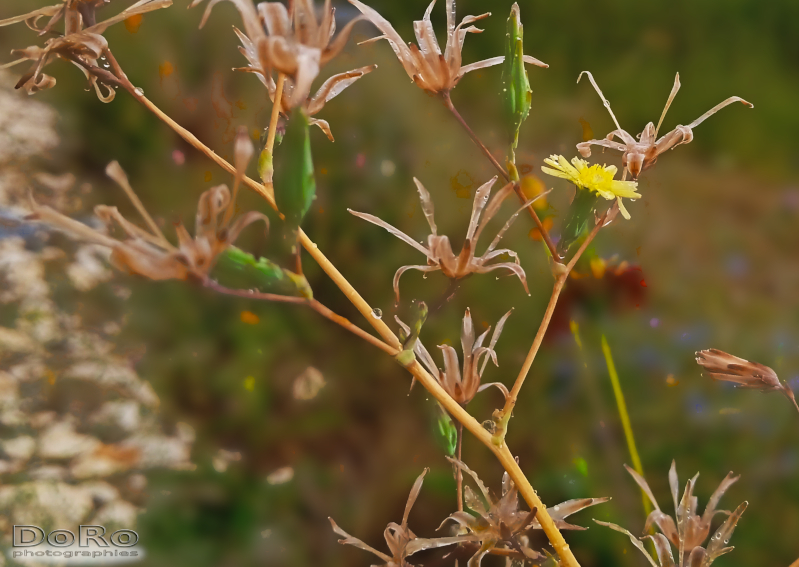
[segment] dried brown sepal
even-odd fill
[[[657,525],[661,531],[677,548],[683,540],[685,549],[691,549],[703,543],[708,536],[713,518],[717,513],[730,514],[724,510],[717,510],[718,504],[723,495],[740,477],[730,472],[719,485],[710,498],[702,516],[698,515],[697,499],[693,494],[693,486],[699,474],[689,481],[681,500],[677,500],[678,479],[676,469],[676,462],[673,461],[669,473],[669,480],[674,501],[676,516],[673,518],[662,512],[646,480],[630,467],[625,465],[626,469],[650,500],[655,509],[651,512],[646,521],[644,532],[648,531],[653,524]]]
[[[283,73],[287,78],[281,110],[288,114],[293,109],[306,103],[309,97],[312,83],[317,77],[322,67],[340,53],[346,44],[353,26],[363,18],[354,18],[336,35],[335,11],[330,4],[330,0],[326,0],[319,19],[312,0],[296,0],[290,3],[290,9],[280,2],[262,2],[255,6],[251,0],[228,0],[234,4],[240,13],[246,31],[235,30],[242,43],[241,51],[249,61],[249,68],[243,70],[256,73],[267,87],[271,98],[275,100],[276,85],[272,72]],[[204,26],[214,6],[222,0],[210,0],[199,27]],[[197,6],[205,0],[194,0],[189,7]]]
[[[517,253],[508,249],[495,249],[499,242],[520,212],[524,210],[531,204],[548,193],[543,193],[528,201],[512,215],[483,254],[479,257],[475,255],[476,245],[481,232],[498,211],[501,204],[513,191],[513,183],[509,183],[499,190],[489,202],[489,194],[497,179],[496,176],[476,190],[469,226],[463,246],[457,257],[453,251],[448,236],[438,234],[434,218],[434,207],[429,193],[418,179],[414,178],[419,194],[423,210],[432,233],[428,237],[428,247],[424,246],[398,229],[374,215],[348,210],[351,214],[381,227],[421,252],[427,257],[427,265],[411,265],[400,267],[394,275],[393,285],[397,301],[399,301],[399,281],[402,274],[411,269],[426,272],[441,270],[444,275],[451,279],[460,279],[474,273],[485,273],[499,269],[507,270],[518,277],[529,295],[525,273],[519,262]],[[507,255],[513,258],[513,262],[488,263],[502,255]]]
[[[133,191],[124,172],[117,162],[112,162],[105,172],[121,186],[143,218],[149,230],[144,229],[124,218],[115,207],[97,205],[94,212],[111,232],[116,226],[125,235],[120,239],[113,238],[104,233],[68,217],[49,207],[37,204],[31,197],[32,213],[27,220],[37,220],[68,233],[79,239],[102,245],[111,249],[111,264],[124,273],[140,275],[153,280],[185,280],[191,277],[205,282],[218,256],[235,241],[245,227],[261,219],[268,225],[268,219],[260,212],[250,212],[241,216],[231,224],[224,218],[220,220],[220,215],[227,213],[231,206],[230,190],[223,184],[204,192],[199,199],[195,224],[195,235],[193,239],[181,222],[175,226],[178,243],[175,247],[165,237]]]
[[[382,561],[385,567],[412,567],[407,561],[407,557],[425,549],[432,549],[474,540],[460,536],[439,538],[418,538],[408,526],[408,518],[411,510],[420,493],[424,477],[430,469],[425,469],[416,480],[409,495],[401,524],[390,522],[384,531],[384,537],[391,554],[388,555],[373,548],[359,539],[350,535],[338,526],[333,519],[328,518],[335,533],[343,537],[338,543],[346,545],[352,545],[375,555]]]
[[[509,310],[497,323],[488,346],[484,346],[485,340],[491,330],[490,326],[476,338],[474,326],[468,307],[462,321],[461,342],[464,359],[461,367],[456,350],[448,345],[438,345],[443,352],[444,364],[444,371],[439,370],[431,355],[419,339],[413,350],[420,361],[454,400],[464,406],[470,402],[477,393],[493,386],[500,390],[506,398],[509,394],[507,387],[500,382],[481,384],[482,376],[489,358],[498,367],[498,362],[494,348],[503,330],[505,323],[513,310]],[[401,321],[396,319],[407,335],[411,329]]]
[[[495,500],[476,473],[461,461],[447,457],[450,462],[472,478],[480,491],[482,498],[476,494],[467,484],[464,488],[464,498],[466,504],[477,516],[461,511],[454,513],[442,522],[442,526],[449,521],[455,522],[471,536],[481,543],[480,548],[468,563],[469,567],[477,567],[481,565],[482,557],[497,548],[520,551],[528,558],[538,560],[546,559],[544,555],[530,549],[522,537],[529,529],[542,529],[536,517],[537,510],[525,511],[519,508],[518,489],[507,473],[503,473],[501,498]],[[566,517],[590,506],[608,501],[610,498],[586,498],[564,502],[548,509],[549,514],[559,529],[582,530],[586,528],[570,524],[565,521]]]
[[[334,75],[325,81],[315,94],[307,97],[298,103],[295,97],[296,88],[294,79],[288,76],[284,82],[283,92],[280,101],[280,111],[286,116],[290,115],[294,106],[300,105],[308,118],[310,124],[318,126],[330,140],[334,140],[328,121],[312,118],[323,109],[325,104],[337,96],[345,89],[365,75],[376,69],[378,65],[370,65]],[[267,89],[269,96],[272,101],[276,100],[277,85],[271,73],[264,70],[255,43],[244,32],[234,27],[234,31],[242,44],[239,49],[250,64],[246,67],[233,69],[237,71],[247,72],[255,74]]]
[[[25,15],[0,22],[0,26],[25,20],[32,29],[38,30],[36,23],[39,18],[52,14],[51,20],[41,31],[40,35],[48,31],[63,17],[65,30],[63,35],[48,39],[43,47],[33,46],[22,49],[12,50],[12,54],[20,58],[4,66],[6,67],[27,61],[33,61],[33,65],[18,81],[15,88],[21,88],[30,94],[54,87],[57,80],[43,72],[44,68],[56,58],[61,58],[75,63],[83,72],[102,102],[111,102],[115,96],[114,86],[117,82],[112,74],[99,68],[97,64],[98,60],[108,52],[108,43],[102,34],[111,26],[128,18],[171,6],[173,0],[140,0],[117,15],[100,22],[95,23],[95,9],[106,2],[100,0],[72,0],[61,5],[42,9]],[[110,80],[99,80],[100,76]]]
[[[764,392],[780,392],[792,402],[799,412],[799,406],[793,392],[788,384],[781,382],[774,370],[764,365],[746,360],[716,349],[706,349],[695,353],[697,363],[704,368],[713,379],[734,383],[738,388],[754,389]]]
[[[406,43],[390,23],[375,10],[357,0],[348,0],[383,34],[361,43],[366,43],[386,39],[409,77],[421,88],[432,93],[449,93],[466,73],[479,69],[501,64],[504,60],[504,55],[466,65],[462,65],[462,49],[467,33],[479,33],[483,31],[471,24],[487,17],[490,13],[465,17],[459,24],[455,25],[455,0],[446,0],[447,40],[443,54],[432,26],[431,15],[436,0],[432,1],[421,20],[413,22],[417,44]],[[524,62],[546,68],[548,65],[530,56],[524,56]]]
[[[590,72],[584,70],[578,78],[578,83],[583,75],[587,75],[592,85],[600,97],[612,118],[616,128],[603,139],[595,139],[577,144],[577,148],[583,157],[590,157],[592,145],[622,151],[622,163],[636,180],[642,171],[655,164],[659,156],[666,151],[679,145],[691,142],[693,138],[693,129],[709,117],[730,104],[740,102],[752,108],[752,104],[737,96],[731,97],[720,103],[686,126],[678,125],[673,130],[658,139],[658,132],[668,110],[680,86],[678,72],[675,78],[675,82],[657,126],[650,121],[637,139],[625,130],[621,128],[607,100]],[[613,140],[617,137],[621,142]]]

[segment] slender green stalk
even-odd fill
[[[602,349],[605,358],[616,401],[626,440],[634,468],[639,475],[644,476],[642,464],[637,449],[623,393],[608,342],[603,334],[601,338]],[[647,517],[652,510],[650,502],[646,495],[642,492],[642,499],[645,512]]]

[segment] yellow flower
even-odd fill
[[[617,180],[613,179],[618,169],[614,166],[608,166],[595,164],[590,166],[587,161],[577,158],[573,158],[570,164],[564,156],[553,155],[543,161],[551,167],[542,166],[542,171],[546,174],[566,179],[581,188],[596,192],[606,199],[611,200],[616,199],[623,217],[629,220],[630,216],[623,204],[622,198],[638,199],[642,196],[635,191],[638,182]]]

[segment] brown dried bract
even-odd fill
[[[432,93],[446,93],[452,90],[465,74],[472,71],[500,64],[504,61],[504,55],[462,66],[462,49],[467,33],[480,33],[484,31],[470,24],[492,15],[488,12],[477,16],[467,16],[456,26],[455,21],[455,0],[446,0],[447,38],[445,49],[442,53],[431,22],[431,12],[437,0],[433,0],[427,9],[422,20],[413,22],[418,46],[411,43],[406,44],[391,24],[374,9],[356,0],[348,0],[355,6],[379,29],[382,35],[366,41],[387,40],[409,77],[421,88]],[[525,55],[524,62],[546,68],[548,65],[530,56]]]
[[[729,511],[716,509],[720,500],[726,491],[739,479],[730,472],[712,494],[702,515],[698,516],[698,498],[692,494],[699,472],[688,482],[682,497],[678,501],[678,490],[679,484],[676,468],[676,462],[673,461],[669,473],[669,481],[675,509],[675,516],[671,517],[662,512],[646,480],[634,470],[625,465],[627,470],[649,499],[655,508],[647,518],[643,531],[647,532],[654,523],[662,532],[661,538],[653,537],[663,567],[674,566],[668,541],[678,550],[679,566],[686,564],[692,567],[705,567],[722,554],[732,550],[732,548],[721,549],[720,539],[726,544],[747,504],[743,503],[731,515]],[[712,520],[716,514],[724,514],[729,516],[710,541],[706,549],[702,547],[710,532]],[[623,532],[628,533],[622,528],[609,524],[598,522]]]
[[[513,183],[508,184],[495,194],[492,200],[488,202],[490,192],[497,179],[496,176],[476,190],[470,222],[463,247],[459,255],[454,254],[449,239],[446,235],[438,235],[434,215],[434,207],[429,193],[417,178],[413,178],[419,193],[423,211],[432,233],[428,236],[428,247],[424,247],[412,238],[374,215],[348,210],[352,214],[385,229],[390,233],[409,244],[427,256],[427,265],[411,265],[400,267],[394,275],[393,285],[397,301],[399,301],[399,279],[404,272],[411,269],[427,272],[441,270],[446,277],[453,279],[459,279],[474,273],[485,273],[498,269],[506,269],[516,275],[523,284],[525,291],[529,294],[525,273],[515,252],[508,249],[496,249],[498,243],[521,211],[546,193],[541,194],[527,202],[513,214],[496,236],[482,256],[475,256],[476,243],[487,223],[494,217],[502,203],[513,191]],[[513,258],[514,262],[487,263],[504,254]]]
[[[482,346],[492,327],[487,328],[480,336],[475,339],[475,330],[468,307],[462,322],[461,341],[464,359],[461,373],[457,352],[450,345],[438,345],[444,354],[444,371],[439,370],[432,357],[420,340],[415,343],[414,352],[421,362],[436,379],[441,386],[455,401],[464,406],[470,402],[476,394],[492,386],[498,388],[507,399],[509,393],[507,387],[500,382],[481,384],[481,379],[489,358],[498,366],[497,358],[494,348],[501,334],[506,321],[512,312],[512,308],[498,322],[488,346]],[[406,335],[410,335],[410,328],[397,318]]]
[[[218,256],[235,241],[245,227],[261,219],[268,225],[268,219],[260,212],[248,212],[230,224],[239,184],[253,152],[246,128],[241,128],[238,134],[234,151],[237,173],[232,196],[227,186],[221,185],[204,192],[199,198],[195,226],[195,238],[191,237],[182,223],[176,225],[177,247],[169,242],[133,191],[123,170],[117,162],[110,163],[105,172],[122,187],[146,223],[148,230],[143,229],[123,217],[116,207],[101,205],[95,206],[95,213],[110,231],[116,224],[124,233],[126,238],[118,240],[64,215],[49,207],[32,203],[33,213],[28,219],[44,222],[84,240],[106,246],[112,250],[111,263],[119,270],[157,280],[177,279],[182,280],[192,277],[205,281]]]
[[[34,62],[30,70],[19,79],[16,88],[24,88],[29,95],[55,86],[57,80],[43,72],[44,67],[57,58],[65,59],[74,63],[82,70],[95,90],[99,99],[104,102],[111,102],[115,96],[115,91],[110,84],[105,84],[105,93],[100,87],[101,82],[95,73],[90,72],[89,68],[97,68],[98,61],[108,53],[108,44],[103,35],[107,28],[128,18],[171,6],[173,0],[140,0],[117,15],[99,23],[95,22],[95,9],[105,4],[105,0],[66,0],[64,3],[39,9],[24,15],[0,21],[0,27],[23,21],[32,29],[42,34],[50,32],[55,23],[64,18],[65,34],[47,40],[44,47],[32,46],[22,49],[12,50],[12,54],[20,57],[16,60],[0,68],[9,67],[29,60]],[[37,27],[39,18],[50,16],[48,23],[42,28]]]
[[[308,97],[299,103],[308,118],[310,124],[319,126],[331,141],[334,140],[328,121],[313,118],[327,103],[360,78],[376,69],[378,65],[370,65],[334,75],[325,81],[313,96]],[[248,61],[250,66],[234,70],[254,73],[266,87],[271,100],[275,100],[277,86],[273,77],[262,68],[256,46],[245,33],[234,27],[234,30],[242,44],[239,49]],[[296,103],[294,95],[296,88],[293,79],[288,79],[284,82],[283,93],[280,100],[280,110],[283,114],[288,116]]]
[[[733,547],[726,547],[733,532],[748,504],[744,502],[738,507],[718,529],[705,548],[700,545],[690,549],[678,548],[678,559],[676,563],[668,539],[661,533],[637,538],[629,531],[622,527],[612,523],[593,520],[598,524],[626,534],[634,545],[641,551],[653,567],[710,567],[717,558],[733,550]],[[656,563],[642,543],[647,538],[651,539],[655,547],[658,560]]]
[[[713,379],[735,383],[738,388],[756,389],[762,392],[779,392],[792,401],[799,412],[799,406],[793,392],[788,384],[781,382],[774,370],[764,365],[737,357],[716,349],[706,349],[695,353],[697,363],[704,368]]]
[[[649,122],[637,139],[621,128],[607,100],[589,71],[583,71],[578,78],[578,83],[583,74],[587,75],[611,116],[617,128],[600,140],[595,139],[577,144],[577,148],[583,157],[589,157],[591,153],[591,145],[622,151],[622,162],[635,180],[643,170],[655,164],[660,154],[679,145],[693,141],[693,129],[709,117],[730,104],[740,102],[752,108],[752,104],[737,96],[731,97],[720,103],[686,126],[678,125],[670,132],[658,138],[658,131],[672,102],[680,87],[679,72],[675,78],[675,82],[657,126]],[[614,137],[622,142],[613,141]]]
[[[429,469],[425,469],[416,480],[409,495],[401,524],[390,522],[383,533],[390,552],[390,556],[373,548],[359,539],[350,535],[338,526],[333,519],[329,518],[334,532],[344,538],[339,543],[356,547],[374,554],[383,561],[384,567],[412,567],[406,558],[420,551],[441,547],[472,540],[465,540],[461,537],[450,537],[429,539],[423,538],[418,538],[408,526],[408,518],[411,510],[419,495],[424,478]]]
[[[507,473],[502,474],[502,497],[495,501],[478,475],[462,462],[456,459],[447,458],[453,465],[472,477],[482,496],[482,500],[468,485],[464,485],[464,498],[466,506],[476,513],[476,517],[464,511],[455,512],[442,522],[442,526],[448,521],[454,521],[467,532],[463,541],[479,541],[481,545],[478,551],[468,562],[468,567],[480,567],[483,557],[493,549],[501,547],[519,552],[529,560],[544,560],[546,556],[531,549],[527,543],[524,534],[531,529],[542,529],[536,517],[536,508],[529,512],[519,509],[518,489]],[[566,523],[565,518],[583,509],[610,500],[606,497],[569,500],[548,509],[549,514],[559,530],[584,530],[588,528]]]
[[[241,15],[245,31],[235,30],[242,43],[241,51],[249,61],[249,68],[241,69],[257,74],[269,91],[271,99],[275,100],[276,84],[272,75],[274,70],[287,76],[285,91],[286,96],[281,108],[284,112],[305,104],[310,94],[312,84],[323,67],[343,50],[353,26],[362,18],[354,18],[336,35],[335,11],[331,6],[331,0],[326,0],[322,9],[321,19],[317,19],[314,3],[310,0],[296,0],[290,3],[291,13],[282,2],[262,2],[255,7],[250,0],[228,0],[234,3]],[[334,77],[338,86],[337,92],[321,100],[328,100],[369,71],[364,71],[367,67]],[[200,27],[204,25],[212,9],[220,0],[211,0],[202,19]],[[203,0],[194,0],[189,7],[199,5]]]

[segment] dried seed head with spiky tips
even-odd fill
[[[754,389],[764,392],[780,392],[791,401],[799,412],[799,406],[793,392],[788,384],[781,382],[774,370],[764,365],[737,357],[716,349],[706,349],[695,353],[697,363],[704,368],[714,380],[733,382],[738,388]]]
[[[500,382],[481,384],[481,379],[489,358],[498,366],[496,355],[494,348],[501,334],[506,321],[513,310],[508,311],[498,322],[488,346],[482,346],[491,328],[489,327],[475,339],[475,331],[469,308],[467,308],[462,322],[461,341],[464,357],[462,372],[455,349],[448,345],[438,345],[444,354],[444,371],[439,370],[432,357],[419,339],[413,348],[417,357],[443,388],[455,401],[464,406],[470,402],[476,394],[492,386],[497,387],[507,399],[509,393],[507,387]],[[410,336],[410,328],[395,317],[406,334]]]
[[[480,33],[482,30],[470,24],[490,16],[490,13],[465,17],[459,25],[455,24],[455,0],[446,0],[447,28],[447,40],[443,55],[431,23],[431,12],[437,0],[433,0],[427,9],[422,20],[413,22],[418,46],[411,43],[406,44],[391,24],[374,9],[357,0],[348,0],[356,6],[383,34],[368,41],[387,40],[409,77],[419,86],[426,91],[437,94],[450,92],[466,73],[479,69],[501,64],[504,60],[504,56],[495,57],[467,65],[462,65],[462,49],[467,33]],[[548,65],[530,56],[524,55],[524,62],[546,68]]]
[[[536,517],[537,509],[527,512],[519,509],[518,490],[506,471],[502,479],[502,497],[495,501],[478,475],[462,462],[456,459],[447,458],[452,464],[471,476],[482,495],[482,499],[468,485],[464,486],[464,498],[466,506],[476,513],[476,517],[464,511],[455,512],[444,521],[442,525],[451,519],[467,531],[463,541],[477,541],[481,544],[479,550],[468,562],[468,567],[480,567],[483,556],[495,548],[501,547],[519,552],[526,558],[532,560],[543,560],[546,556],[533,550],[527,544],[523,534],[531,529],[542,529]],[[584,530],[588,528],[566,523],[565,518],[588,507],[608,501],[610,498],[584,498],[564,502],[548,509],[549,515],[560,530]]]
[[[84,240],[106,246],[112,250],[111,263],[122,271],[156,280],[176,279],[185,280],[192,277],[205,281],[218,256],[235,241],[245,227],[261,219],[268,225],[268,218],[258,212],[246,213],[231,223],[237,191],[253,152],[246,127],[241,127],[235,141],[234,160],[237,172],[232,195],[226,185],[221,185],[204,192],[200,197],[196,214],[195,237],[191,237],[182,223],[176,226],[178,246],[171,245],[134,192],[123,170],[117,162],[112,162],[105,172],[121,186],[145,221],[149,230],[143,229],[123,217],[116,208],[100,205],[95,208],[96,215],[111,229],[115,222],[124,233],[126,239],[118,240],[47,207],[32,203],[33,213],[28,219],[44,222]]]
[[[430,469],[425,469],[415,482],[409,495],[401,524],[390,522],[383,533],[391,554],[390,556],[373,548],[359,539],[350,535],[338,526],[333,519],[329,518],[334,532],[344,538],[339,543],[353,546],[372,553],[382,560],[385,567],[412,567],[405,559],[419,551],[447,546],[465,541],[463,537],[436,538],[432,539],[418,538],[408,526],[408,520],[410,512],[420,493],[424,477]]]
[[[686,126],[678,125],[670,132],[658,138],[658,131],[672,102],[680,87],[679,74],[675,76],[675,82],[657,126],[650,121],[637,139],[621,128],[607,100],[589,71],[583,71],[578,78],[578,83],[583,74],[587,75],[611,116],[617,128],[600,140],[595,139],[577,144],[577,148],[583,157],[590,157],[592,145],[622,151],[622,162],[635,180],[643,170],[653,165],[662,153],[679,145],[691,142],[693,138],[692,129],[723,108],[735,102],[740,102],[752,108],[752,104],[737,96],[731,97],[720,103]],[[613,141],[614,137],[618,138],[621,142]]]
[[[655,544],[662,567],[674,567],[669,541],[678,551],[678,566],[707,567],[719,556],[732,550],[721,546],[726,544],[748,503],[742,503],[732,514],[725,510],[717,510],[718,503],[724,494],[738,479],[731,471],[713,493],[702,515],[698,516],[698,498],[692,494],[699,472],[688,481],[681,500],[678,500],[678,477],[674,460],[669,471],[669,481],[675,508],[675,517],[673,518],[662,512],[646,480],[631,468],[625,465],[627,470],[652,503],[655,509],[650,514],[646,521],[643,532],[647,532],[653,523],[663,532],[651,538]],[[730,516],[717,531],[706,548],[701,547],[709,535],[713,517],[717,514],[725,514]],[[644,548],[639,541],[626,530],[615,525],[602,522],[596,522],[627,534],[640,550]],[[650,557],[650,563],[656,566]]]
[[[30,70],[21,77],[15,88],[24,88],[29,95],[56,85],[56,79],[43,73],[43,68],[56,58],[61,58],[72,62],[82,70],[94,88],[99,99],[104,102],[112,102],[116,91],[110,86],[118,81],[104,82],[97,77],[104,74],[113,79],[113,75],[97,67],[97,61],[108,53],[108,43],[102,34],[111,26],[128,18],[171,6],[173,0],[140,0],[117,15],[99,23],[95,23],[95,9],[105,3],[101,0],[66,0],[64,3],[39,9],[24,15],[0,21],[0,27],[23,21],[40,35],[50,32],[55,23],[63,18],[65,23],[65,34],[46,40],[44,47],[34,46],[11,51],[20,58],[0,67],[5,68],[27,61],[34,61]],[[50,20],[44,28],[37,28],[38,19],[50,16]],[[105,92],[101,91],[100,84],[105,85]]]
[[[377,66],[369,66],[333,76],[321,87],[314,97],[310,97],[311,85],[320,73],[320,69],[343,50],[353,26],[362,18],[354,18],[336,35],[335,11],[331,6],[330,0],[325,0],[321,19],[317,19],[316,9],[312,0],[296,0],[290,3],[290,10],[282,2],[263,2],[254,7],[252,0],[229,0],[237,7],[243,20],[244,32],[234,29],[242,44],[240,50],[247,59],[250,66],[239,70],[255,73],[267,88],[270,98],[274,101],[278,89],[272,72],[276,71],[287,76],[281,97],[281,111],[288,115],[293,108],[303,106],[308,116],[316,115],[323,105],[361,77],[373,70]],[[202,19],[200,27],[204,26],[212,9],[220,0],[211,0]],[[311,119],[311,123],[319,125],[332,140],[327,122]],[[203,0],[194,0],[189,7],[199,5]]]
[[[419,193],[423,211],[432,232],[428,237],[428,247],[424,247],[412,238],[374,215],[347,210],[352,214],[385,229],[390,233],[409,244],[427,256],[427,265],[411,265],[400,267],[394,275],[393,285],[397,301],[399,301],[399,279],[404,272],[411,269],[427,272],[439,270],[447,277],[453,279],[460,279],[474,273],[485,273],[498,269],[506,269],[516,275],[523,284],[525,291],[529,294],[525,273],[520,264],[516,253],[508,249],[495,249],[500,240],[522,210],[547,193],[543,193],[527,202],[513,214],[488,247],[482,256],[476,257],[475,252],[477,240],[485,227],[498,211],[502,203],[513,191],[513,183],[509,183],[494,195],[489,203],[489,193],[497,180],[496,176],[476,190],[470,222],[463,247],[459,255],[454,254],[449,239],[446,235],[438,235],[435,221],[433,204],[429,193],[417,178],[413,178]],[[504,254],[514,258],[514,262],[487,263]]]

